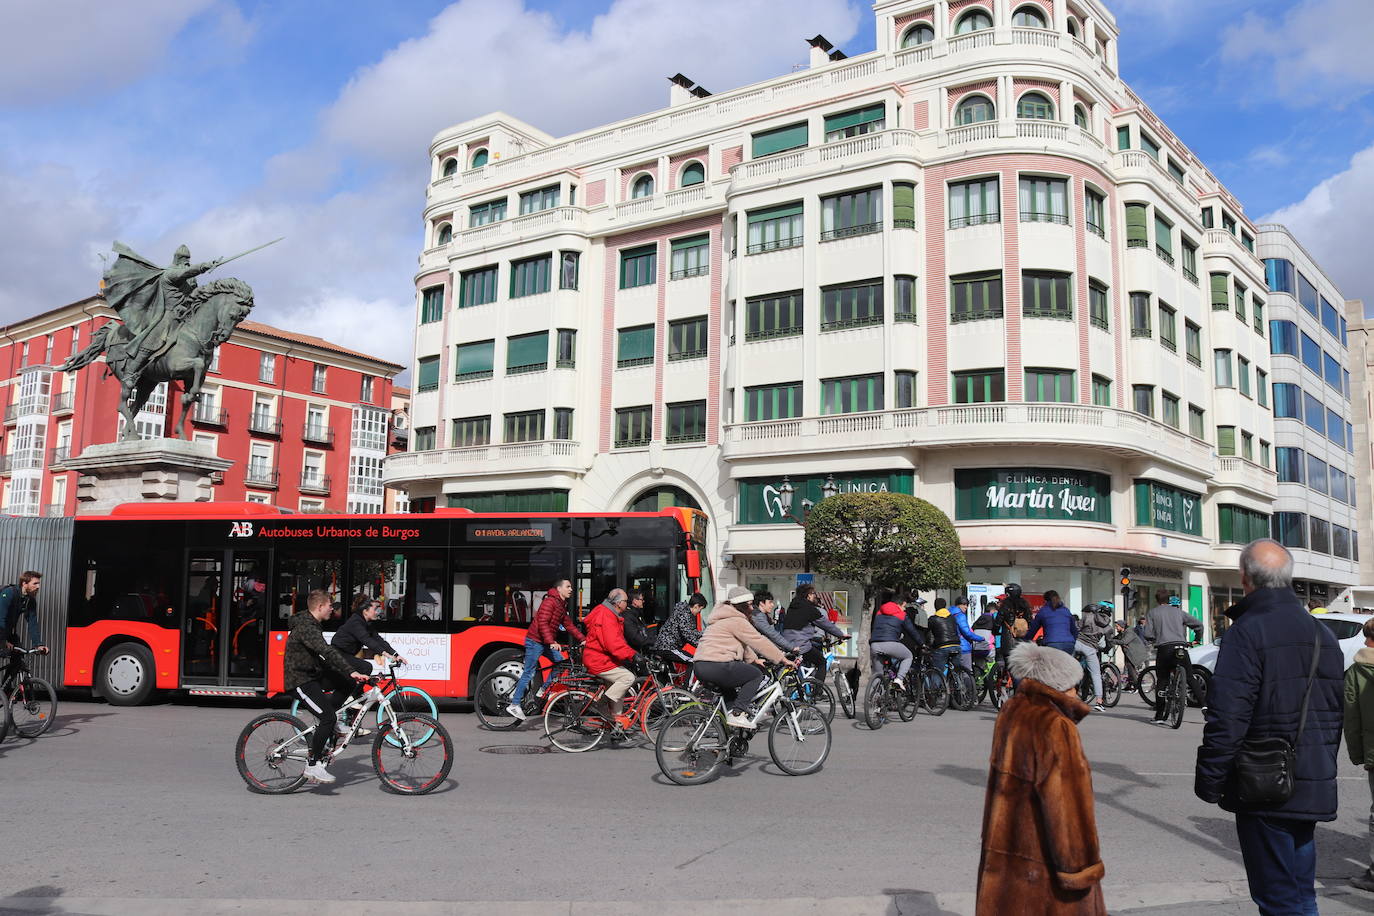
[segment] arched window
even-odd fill
[[[643,198],[652,196],[654,192],[654,181],[652,176],[646,174],[639,177],[633,182],[631,198]]]
[[[442,177],[448,177],[456,174],[458,167],[458,161],[454,158],[448,158],[443,161],[441,168]]]
[[[452,228],[451,224],[444,224],[439,229],[437,236],[437,245],[448,245],[452,240]]]
[[[682,171],[680,183],[682,187],[686,187],[703,183],[705,178],[705,172],[704,167],[701,163],[693,161],[687,164]]]
[[[901,42],[901,48],[917,47],[933,42],[935,36],[934,29],[926,23],[918,23],[904,33]]]
[[[960,17],[955,26],[955,34],[959,35],[992,28],[992,20],[990,15],[985,11],[978,9],[969,12]]]
[[[1018,9],[1013,13],[1012,24],[1016,27],[1046,29],[1048,25],[1044,14],[1035,7],[1027,6]]]
[[[481,148],[474,152],[471,159],[471,168],[478,168],[487,164],[489,157],[487,148]]]
[[[1042,119],[1049,120],[1054,118],[1054,108],[1050,100],[1043,94],[1036,92],[1030,92],[1022,96],[1018,102],[1017,109],[1017,117],[1023,119]]]
[[[671,486],[662,486],[646,490],[634,499],[626,509],[632,512],[653,512],[664,508],[683,507],[701,509],[697,501],[689,494],[680,488]]]
[[[1085,131],[1089,129],[1088,115],[1084,106],[1080,104],[1076,104],[1074,108],[1074,124]]]
[[[959,102],[955,112],[955,125],[964,125],[990,121],[996,117],[995,107],[992,101],[984,95],[970,95]]]
[[[1076,19],[1070,17],[1067,21],[1067,25],[1068,33],[1075,38],[1080,38],[1080,31],[1078,23]]]

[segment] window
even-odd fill
[[[631,199],[637,199],[651,197],[654,193],[654,180],[652,176],[645,174],[636,178],[631,187]]]
[[[1321,314],[1321,321],[1324,328],[1336,339],[1340,338],[1339,316],[1334,306],[1323,297],[1320,298]]]
[[[885,107],[883,103],[873,105],[826,116],[824,121],[825,143],[883,130],[885,126]]]
[[[478,148],[472,155],[470,164],[470,168],[476,169],[485,166],[489,159],[489,154],[487,148]]]
[[[1185,318],[1185,350],[1188,361],[1194,366],[1201,367],[1201,351],[1200,326]]]
[[[949,227],[953,229],[974,225],[1000,222],[999,181],[995,177],[949,184]]]
[[[1228,349],[1215,349],[1214,354],[1214,384],[1219,388],[1229,388],[1234,387],[1234,383],[1232,359],[1232,351]]]
[[[756,133],[752,137],[752,158],[758,158],[807,146],[809,141],[807,123],[803,122]]]
[[[1235,312],[1237,319],[1243,323],[1246,322],[1246,298],[1247,288],[1239,282],[1234,282],[1234,298]]]
[[[1242,245],[1253,254],[1254,250],[1255,240],[1250,234],[1242,230],[1241,237]]]
[[[1347,559],[1351,558],[1351,529],[1332,524],[1331,528],[1332,540],[1332,554],[1337,557]]]
[[[961,275],[951,277],[951,321],[955,322],[1003,317],[1002,282],[1000,272]]]
[[[1049,98],[1039,92],[1028,92],[1018,100],[1017,109],[1017,118],[1024,119],[1053,120],[1055,116],[1053,104]]]
[[[491,419],[488,415],[475,417],[457,418],[452,421],[451,438],[451,447],[458,448],[484,446],[490,444],[490,435]]]
[[[879,374],[826,379],[821,379],[821,414],[838,414],[882,410],[884,405],[883,396],[883,375]]]
[[[1284,546],[1291,548],[1307,548],[1307,517],[1304,513],[1284,512],[1275,512],[1272,517],[1273,538]]]
[[[687,187],[702,184],[705,180],[705,169],[702,163],[694,161],[687,164],[682,170],[680,178],[680,187]]]
[[[506,375],[512,375],[543,371],[548,368],[548,330],[533,333],[508,337],[507,343],[507,356]]]
[[[702,316],[669,322],[669,344],[668,361],[702,358],[707,355],[707,328],[708,320],[706,316]]]
[[[1253,461],[1254,454],[1253,451],[1253,436],[1251,433],[1241,430],[1241,449],[1240,453],[1242,458],[1249,461]]]
[[[894,322],[917,322],[917,314],[915,304],[915,288],[916,278],[912,276],[898,275],[894,277]]]
[[[1159,258],[1167,264],[1172,267],[1174,263],[1172,237],[1172,225],[1156,213],[1154,222],[1155,226],[1156,254]]]
[[[211,373],[220,373],[220,355],[221,347],[216,346],[213,351],[211,361],[207,371]]]
[[[1094,374],[1091,379],[1092,401],[1093,405],[1103,407],[1112,407],[1111,387],[1112,383],[1110,379]]]
[[[576,330],[570,329],[558,329],[555,359],[556,368],[575,368],[576,352]]]
[[[654,284],[656,280],[656,268],[657,246],[651,243],[650,245],[621,251],[620,289],[629,289]]]
[[[903,228],[912,229],[916,228],[915,209],[915,190],[913,184],[905,182],[894,182],[892,206],[893,214],[893,227],[899,229]]]
[[[1185,237],[1180,237],[1182,252],[1182,271],[1186,279],[1193,284],[1198,284],[1197,263],[1197,246]]]
[[[1140,140],[1140,149],[1157,161],[1160,159],[1160,147],[1150,136],[1143,131],[1141,131],[1139,136]]]
[[[1329,353],[1323,351],[1323,376],[1326,383],[1338,393],[1343,393],[1341,371],[1341,366],[1335,357]]]
[[[1303,364],[1319,378],[1322,378],[1322,351],[1316,341],[1305,333],[1301,331],[1301,357]]]
[[[1269,537],[1270,518],[1265,514],[1239,506],[1223,504],[1218,507],[1218,538],[1221,543],[1245,545],[1256,539]]]
[[[670,244],[670,280],[706,275],[709,271],[709,234],[702,234],[685,238],[672,240]]]
[[[1158,305],[1159,327],[1159,337],[1161,345],[1172,352],[1177,352],[1176,333],[1176,310],[1162,302]]]
[[[1250,364],[1249,360],[1241,356],[1237,356],[1237,376],[1239,393],[1243,396],[1247,397],[1251,397],[1250,384]]]
[[[1180,429],[1180,398],[1166,391],[1161,391],[1162,407],[1162,419],[1165,424],[1175,429]]]
[[[979,9],[966,13],[958,19],[955,28],[955,34],[959,35],[992,28],[992,20],[989,14],[983,10]]]
[[[563,290],[577,290],[579,281],[580,257],[579,252],[563,251],[560,257],[560,279],[559,288]]]
[[[456,357],[455,379],[461,381],[488,378],[492,377],[494,364],[494,339],[479,342],[457,345]]]
[[[1127,248],[1148,248],[1148,206],[1140,203],[1126,203],[1125,208]]]
[[[1028,402],[1045,402],[1076,403],[1075,372],[1071,370],[1047,369],[1025,369],[1024,400]]]
[[[1310,517],[1310,531],[1311,537],[1310,550],[1317,553],[1330,554],[1330,526],[1328,522],[1314,517]]]
[[[799,290],[746,299],[746,341],[758,340],[770,338],[801,335],[803,328],[803,293]]]
[[[618,330],[617,353],[617,368],[623,368],[650,364],[654,362],[655,338],[655,330],[652,324],[626,328]]]
[[[1048,28],[1044,15],[1036,8],[1027,6],[1019,8],[1014,12],[1012,20],[1013,26],[1019,27],[1044,29]]]
[[[421,294],[420,323],[431,323],[441,320],[443,312],[443,286],[425,288]]]
[[[1023,284],[1023,314],[1028,317],[1054,318],[1068,320],[1072,320],[1072,304],[1070,296],[1070,275],[1066,273],[1027,270],[1022,272]]]
[[[1130,133],[1129,126],[1121,126],[1117,128],[1117,150],[1127,150],[1131,148]]]
[[[666,442],[670,444],[693,442],[704,442],[706,438],[706,416],[707,402],[702,400],[682,403],[671,403],[667,405],[667,419]]]
[[[529,258],[511,262],[510,297],[511,299],[548,292],[550,290],[552,261],[552,254]]]
[[[1348,501],[1349,484],[1354,482],[1346,474],[1332,465],[1329,469],[1330,483],[1330,495],[1344,504]]]
[[[1185,182],[1185,174],[1181,166],[1170,156],[1167,160],[1167,170],[1170,176],[1181,185]]]
[[[801,381],[774,385],[749,387],[745,389],[745,422],[753,422],[800,417],[803,413],[802,406],[803,387]]]
[[[1068,224],[1067,203],[1067,183],[1064,179],[1031,177],[1021,177],[1019,181],[1019,199],[1020,221],[1025,222],[1051,222],[1064,225]]]
[[[573,419],[573,408],[554,408],[554,439],[566,441],[572,439]]]
[[[1105,239],[1105,198],[1100,194],[1088,188],[1085,193],[1085,217],[1088,230],[1099,237]]]
[[[436,235],[436,245],[447,245],[451,243],[453,233],[451,224],[446,223],[441,225]]]
[[[1270,258],[1264,260],[1267,286],[1270,292],[1285,292],[1291,294],[1295,293],[1294,269],[1292,263],[1286,259]]]
[[[859,283],[822,288],[822,315],[821,330],[825,331],[879,324],[883,324],[883,283],[880,278]]]
[[[1270,320],[1270,326],[1271,354],[1298,356],[1298,332],[1295,322],[1280,320]]]
[[[1133,408],[1135,412],[1151,418],[1154,416],[1154,386],[1148,385],[1133,385]]]
[[[895,391],[894,396],[894,407],[900,409],[916,407],[916,372],[912,371],[896,370],[894,374]]]
[[[1086,110],[1081,104],[1075,104],[1073,111],[1073,118],[1075,126],[1084,131],[1089,131],[1089,122]]]
[[[504,427],[503,442],[508,443],[539,441],[544,439],[545,412],[540,410],[504,414]]]
[[[480,204],[474,205],[469,208],[469,227],[476,227],[504,220],[506,216],[507,201],[505,197]]]
[[[1314,317],[1319,318],[1319,296],[1315,287],[1300,271],[1297,275],[1298,283],[1298,298],[1303,307]]]
[[[964,97],[957,105],[954,115],[954,122],[956,126],[962,126],[993,121],[997,115],[994,103],[986,96],[975,94]]]
[[[1131,337],[1136,338],[1152,338],[1150,294],[1145,292],[1132,292],[1130,296],[1131,316]]]
[[[1335,411],[1326,408],[1326,434],[1328,438],[1339,446],[1345,447],[1345,425],[1340,415]]]
[[[1326,430],[1325,423],[1325,409],[1320,400],[1309,392],[1303,392],[1304,408],[1304,421],[1307,426],[1320,434],[1325,435]]]
[[[1234,456],[1236,453],[1236,443],[1235,439],[1236,427],[1227,425],[1229,426],[1217,426],[1217,451],[1220,456]]]
[[[1005,401],[1005,369],[988,369],[953,373],[954,399],[957,404],[1000,402]]]
[[[559,206],[560,188],[557,184],[547,187],[532,191],[524,192],[519,195],[519,214],[524,215],[541,211]]]
[[[617,409],[615,413],[615,436],[614,445],[618,448],[646,446],[651,438],[652,406],[642,406]]]
[[[928,44],[934,41],[935,34],[933,28],[925,23],[918,23],[904,33],[901,42],[901,48],[917,47]]]
[[[1258,405],[1267,408],[1269,405],[1268,388],[1268,373],[1263,370],[1256,369],[1256,397]]]
[[[1228,274],[1222,273],[1212,273],[1210,276],[1211,306],[1212,311],[1229,311],[1231,307],[1230,298],[1230,278]]]
[[[446,158],[441,165],[441,177],[449,177],[456,174],[458,168],[458,163],[456,159],[452,158]]]
[[[260,356],[259,381],[267,383],[273,383],[275,378],[276,357],[275,354],[263,352]]]
[[[1251,300],[1251,307],[1253,323],[1253,330],[1263,338],[1265,325],[1264,314],[1265,303],[1252,295]]]
[[[800,246],[803,242],[803,204],[797,203],[748,212],[747,254],[757,254],[775,250]]]
[[[1097,280],[1089,279],[1089,288],[1090,321],[1092,325],[1105,331],[1109,329],[1109,319],[1108,288]]]
[[[495,266],[460,272],[460,287],[459,308],[466,308],[496,302],[498,270]]]
[[[1305,482],[1304,472],[1305,464],[1305,454],[1302,450],[1297,448],[1279,446],[1275,452],[1275,458],[1278,481],[1301,484]]]
[[[420,392],[437,390],[439,380],[440,360],[437,355],[417,359],[416,382],[416,389]]]
[[[436,445],[436,429],[432,426],[425,427],[417,427],[413,430],[415,435],[414,442],[414,451],[427,451],[435,449]]]
[[[870,188],[821,199],[822,213],[821,242],[854,236],[882,232],[882,188]]]
[[[312,391],[315,393],[326,393],[327,381],[327,366],[320,364],[315,364],[313,368],[312,381]]]
[[[1201,407],[1191,403],[1188,405],[1189,423],[1189,435],[1194,438],[1201,440],[1205,438],[1205,412]]]

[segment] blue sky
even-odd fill
[[[250,0],[5,0],[8,28],[0,38],[0,222],[0,321],[12,321],[87,295],[97,287],[101,254],[115,237],[160,259],[185,240],[198,258],[230,253],[282,234],[288,241],[235,266],[257,291],[257,318],[407,361],[429,137],[448,125],[499,107],[557,135],[663,106],[667,75],[680,69],[716,92],[781,73],[806,60],[805,37],[821,31],[851,55],[872,49],[872,15],[868,0],[523,0],[275,2]],[[1374,22],[1363,0],[1107,0],[1119,17],[1123,76],[1242,201],[1252,219],[1280,211],[1350,297],[1374,297],[1374,263],[1353,226],[1374,207]]]

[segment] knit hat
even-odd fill
[[[725,603],[730,605],[749,604],[753,602],[753,593],[748,589],[744,587],[736,585],[731,587],[726,594],[725,599]]]
[[[1063,691],[1078,684],[1082,678],[1083,669],[1073,656],[1056,648],[1029,643],[1022,643],[1012,650],[1009,657],[1009,665],[1012,675],[1018,680],[1028,678],[1036,680],[1055,690]]]

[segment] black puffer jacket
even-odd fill
[[[350,677],[354,670],[342,653],[324,640],[319,622],[305,609],[292,615],[289,621],[290,633],[286,644],[284,660],[284,691],[290,691],[307,682],[320,679],[330,668],[346,679]]]
[[[376,654],[384,653],[394,655],[400,654],[381,636],[375,622],[369,622],[360,612],[352,614],[336,632],[331,644],[340,651],[348,655],[354,655],[361,649],[366,647]]]
[[[933,648],[947,648],[952,646],[956,647],[960,645],[960,635],[957,622],[952,614],[947,616],[940,616],[939,612],[931,612],[926,625],[930,635],[929,645]]]
[[[1343,724],[1343,655],[1333,634],[1308,613],[1291,589],[1257,589],[1225,613],[1234,621],[1222,642],[1211,687],[1202,744],[1198,749],[1195,792],[1203,801],[1221,804],[1222,809],[1304,821],[1331,821],[1337,817],[1336,757]],[[1246,738],[1295,737],[1314,646],[1314,636],[1321,640],[1320,662],[1313,683],[1305,728],[1297,748],[1297,768],[1294,794],[1288,802],[1264,810],[1243,806],[1235,799],[1231,776],[1236,752]]]

